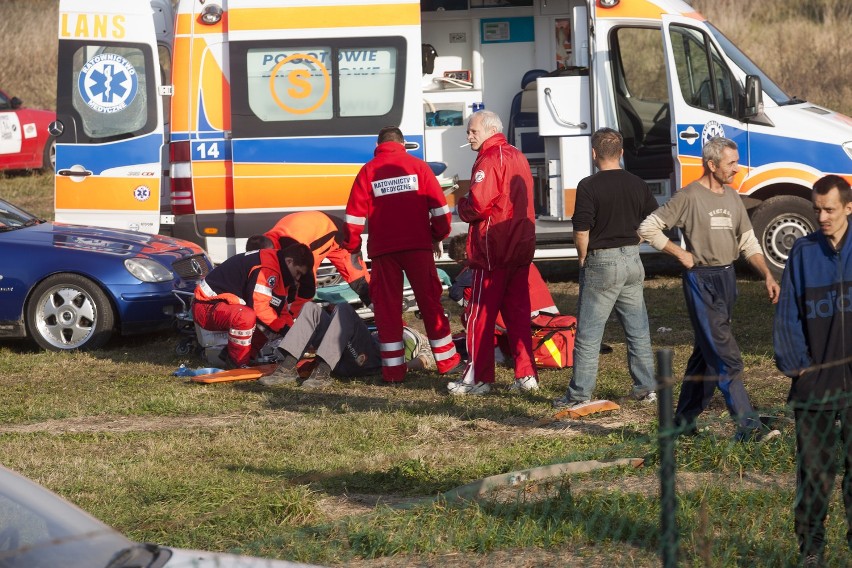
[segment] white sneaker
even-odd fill
[[[453,381],[447,383],[447,388],[450,394],[457,395],[481,395],[489,393],[491,390],[490,384],[482,382],[468,383],[461,381]]]
[[[528,392],[536,391],[540,388],[535,377],[531,375],[520,378],[516,378],[513,383],[509,388],[509,390],[515,392],[519,391]]]
[[[655,391],[651,391],[643,397],[639,399],[639,402],[650,404],[656,403],[658,399],[657,395]]]

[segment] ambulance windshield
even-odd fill
[[[804,102],[788,95],[773,81],[752,61],[742,52],[726,37],[721,32],[708,22],[705,23],[728,57],[747,74],[760,76],[761,81],[761,85],[765,93],[778,105],[783,105]]]

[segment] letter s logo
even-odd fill
[[[304,53],[294,53],[280,60],[273,68],[270,73],[269,86],[270,94],[278,106],[286,112],[301,115],[308,114],[321,107],[327,99],[331,89],[331,78],[328,70],[318,58],[310,54]],[[291,70],[284,77],[286,90],[283,101],[276,90],[276,78],[279,78],[278,71],[285,65],[291,62],[295,65],[300,63],[304,67]],[[322,77],[322,88],[317,88],[309,79],[315,75],[315,71],[319,71]],[[297,106],[293,104],[297,100],[307,106]]]
[[[311,95],[312,87],[309,81],[311,74],[308,69],[297,69],[289,73],[287,78],[292,87],[287,90],[288,95],[294,98],[302,99]]]

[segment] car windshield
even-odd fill
[[[21,209],[18,208],[3,200],[0,200],[0,232],[13,230],[41,223],[43,221]]]
[[[40,486],[0,466],[0,566],[7,568],[37,568],[41,567],[88,568],[106,567],[120,551],[125,550],[135,544],[118,532]]]
[[[705,22],[707,26],[724,51],[733,62],[743,70],[746,74],[759,76],[761,81],[761,86],[768,96],[779,106],[804,102],[794,97],[788,95],[773,81],[752,61],[741,51],[719,30],[708,22]]]

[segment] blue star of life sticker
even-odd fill
[[[150,198],[151,193],[149,187],[142,185],[144,186],[139,186],[134,189],[134,197],[139,201],[145,201]]]
[[[715,137],[725,137],[725,131],[722,124],[714,120],[709,120],[702,129],[702,146]]]
[[[132,64],[126,59],[118,54],[108,53],[102,53],[93,57],[81,68],[78,81],[78,89],[81,97],[88,106],[97,112],[106,114],[120,112],[129,106],[135,98],[138,88],[138,75]]]

